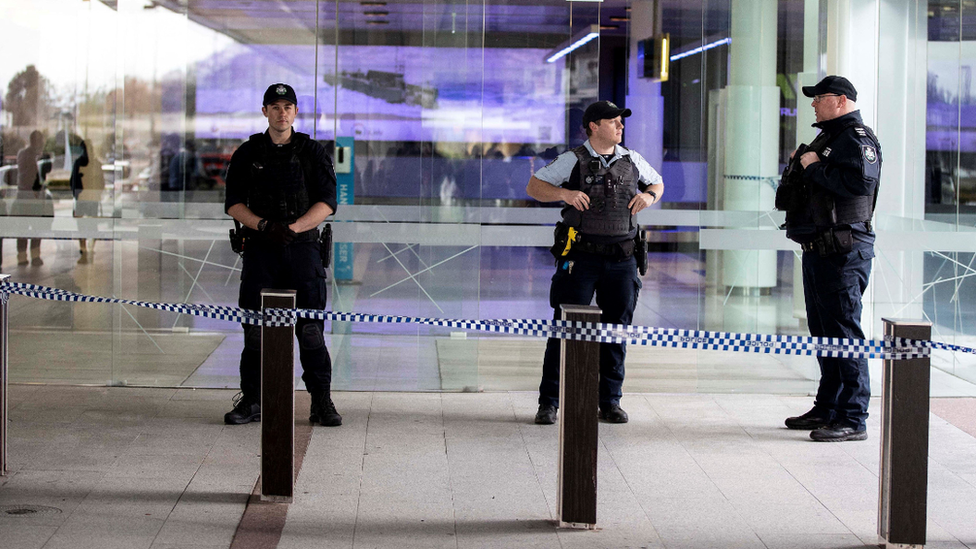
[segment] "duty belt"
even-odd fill
[[[311,241],[315,241],[319,239],[320,234],[319,230],[316,228],[304,232],[298,233],[292,242],[294,243]],[[246,234],[246,238],[252,238],[256,240],[265,240],[268,238],[264,233],[248,228]]]
[[[612,243],[608,243],[590,242],[583,240],[572,245],[572,251],[605,256],[616,256],[625,258],[630,257],[633,253],[633,241],[629,240],[624,242]]]

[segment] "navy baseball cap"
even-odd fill
[[[605,119],[612,119],[619,116],[625,118],[631,116],[632,112],[629,108],[621,108],[609,101],[598,101],[588,106],[583,115],[582,122],[583,127],[588,127],[589,122],[595,122]]]
[[[819,95],[830,94],[844,95],[851,101],[856,101],[857,97],[857,93],[852,83],[847,79],[841,76],[832,75],[826,77],[814,86],[806,86],[802,87],[802,93],[807,97],[814,97]]]
[[[297,105],[297,97],[293,88],[287,84],[281,83],[275,83],[268,87],[264,95],[263,102],[263,106],[266,106],[280,99],[283,99]]]

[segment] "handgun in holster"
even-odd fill
[[[243,257],[245,238],[240,223],[235,219],[235,229],[229,229],[229,236],[231,247],[233,252]]]
[[[634,238],[634,256],[638,270],[639,275],[642,276],[646,275],[648,264],[648,253],[646,236],[646,232],[639,225],[637,232]]]
[[[320,248],[320,255],[323,268],[326,269],[330,268],[333,243],[333,237],[331,224],[326,224],[320,234],[319,240]]]
[[[567,225],[561,221],[556,223],[554,234],[554,244],[549,250],[556,259],[567,256],[572,247],[573,243],[578,242],[581,237],[575,228]]]

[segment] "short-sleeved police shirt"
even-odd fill
[[[561,154],[547,165],[539,170],[534,174],[536,178],[556,186],[562,186],[572,190],[579,190],[578,159],[574,151],[570,150]],[[664,183],[661,177],[647,162],[639,153],[615,144],[614,153],[609,161],[603,156],[595,152],[588,140],[583,144],[591,156],[600,160],[604,166],[609,166],[622,157],[629,156],[639,174],[638,187],[643,193],[650,185]],[[575,171],[576,177],[573,177]]]

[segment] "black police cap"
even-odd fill
[[[631,116],[632,112],[629,108],[620,108],[610,101],[598,101],[588,106],[583,115],[582,122],[583,126],[588,127],[589,122],[595,122],[605,119],[612,119],[619,116],[625,118]]]
[[[847,79],[841,76],[832,75],[826,77],[814,86],[803,86],[802,91],[806,97],[814,97],[819,95],[830,94],[844,95],[851,101],[857,101],[857,92],[852,83]]]
[[[280,99],[286,100],[297,106],[297,97],[293,88],[287,84],[281,83],[275,83],[268,87],[264,95],[263,102],[263,106],[266,106]]]

